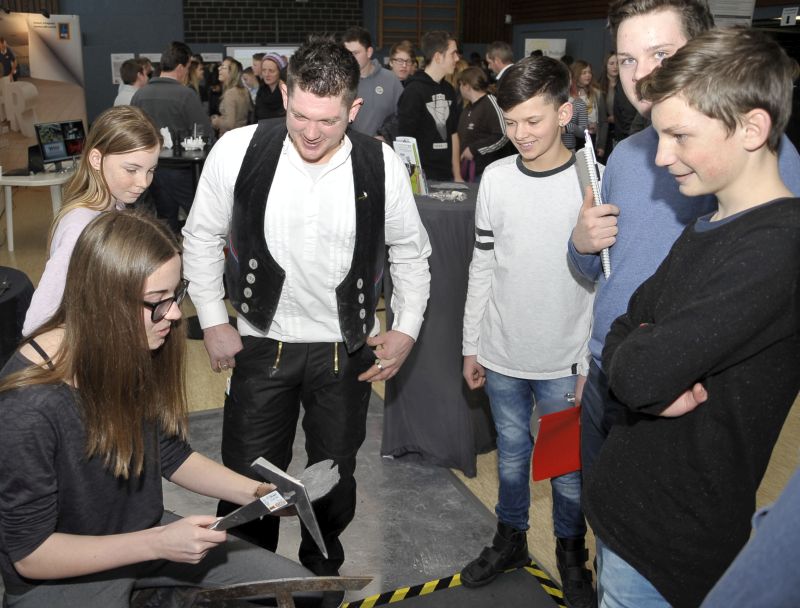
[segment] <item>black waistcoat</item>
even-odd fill
[[[265,237],[265,215],[268,196],[287,132],[284,122],[262,121],[252,137],[235,185],[230,237],[230,249],[226,261],[226,274],[228,295],[234,308],[260,331],[267,332],[275,315],[286,274],[270,253]],[[336,288],[337,308],[342,337],[348,352],[353,352],[362,346],[374,324],[375,310],[381,286],[385,254],[384,226],[385,222],[385,182],[383,156],[380,141],[349,130],[348,137],[352,143],[351,162],[353,170],[356,221],[354,253],[349,272]]]

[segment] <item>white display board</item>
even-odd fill
[[[525,40],[524,53],[526,57],[530,56],[531,52],[535,50],[541,50],[545,56],[559,59],[566,54],[566,39],[537,39],[529,38]]]
[[[718,27],[741,26],[751,26],[755,2],[755,0],[709,0],[708,4],[714,18],[715,25]]]
[[[120,74],[120,69],[122,64],[129,59],[134,59],[135,57],[133,53],[114,53],[110,54],[112,81],[113,84],[117,85],[123,83]]]

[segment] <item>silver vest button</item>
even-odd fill
[[[248,273],[245,278],[248,283],[251,284],[255,283],[255,277],[253,273]]]
[[[364,284],[363,279],[359,278],[357,281],[356,285],[358,289],[362,289],[363,285]]]
[[[246,298],[251,298],[252,296],[252,291],[249,287],[245,287],[247,288],[244,288],[243,293]]]
[[[366,312],[364,308],[360,309],[359,314],[360,319],[364,320],[366,316]]]
[[[249,307],[247,303],[242,303],[241,306],[241,311],[244,313],[248,313],[249,311]]]
[[[258,268],[258,264],[257,260],[253,259],[250,259],[248,265],[249,263],[249,267],[254,270]]]

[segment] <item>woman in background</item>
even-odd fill
[[[596,146],[598,159],[602,162],[606,160],[612,151],[615,132],[614,104],[616,89],[619,78],[618,58],[614,50],[607,57],[604,70],[599,83],[598,126]]]
[[[61,302],[67,268],[76,241],[87,224],[99,214],[109,211],[123,210],[137,201],[151,183],[162,143],[162,138],[156,127],[143,111],[133,106],[116,106],[99,115],[90,129],[77,170],[65,187],[64,203],[52,222],[49,238],[49,258],[28,310],[23,328],[23,335],[29,335],[51,317]]]
[[[247,125],[251,107],[251,102],[249,93],[242,83],[242,64],[232,57],[226,57],[219,68],[218,75],[223,88],[219,109],[220,114],[211,116],[212,126],[217,130],[220,137],[229,130]]]
[[[184,338],[179,305],[187,290],[181,278],[180,249],[168,226],[147,215],[109,213],[95,218],[78,238],[69,266],[63,300],[52,318],[25,342],[0,373],[0,567],[5,587],[4,607],[23,608],[50,606],[125,608],[135,588],[217,586],[275,578],[313,576],[299,565],[241,541],[226,542],[226,533],[207,529],[217,518],[211,514],[182,518],[164,513],[161,476],[191,491],[245,505],[275,488],[249,479],[193,451],[186,441],[187,413],[184,382]]]
[[[467,106],[460,115],[457,132],[460,150],[461,168],[461,176],[466,182],[477,181],[488,164],[511,153],[506,146],[509,141],[505,133],[505,124],[503,114],[498,105],[485,72],[480,67],[470,66],[458,74],[458,89]]]
[[[570,68],[572,76],[572,85],[570,93],[573,98],[578,98],[582,100],[586,106],[587,116],[587,129],[591,135],[595,136],[598,126],[599,114],[598,110],[601,97],[599,93],[599,88],[595,85],[591,66],[588,62],[579,59],[574,61]]]
[[[255,121],[266,119],[286,116],[286,111],[283,102],[280,86],[287,64],[286,60],[282,56],[275,53],[267,53],[262,60],[261,78],[264,84],[257,93],[255,109]]]

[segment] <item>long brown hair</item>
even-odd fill
[[[127,153],[161,146],[163,142],[160,132],[147,115],[139,108],[132,106],[118,106],[109,109],[99,115],[90,128],[84,148],[84,153],[75,173],[65,187],[64,203],[54,218],[50,230],[50,240],[60,220],[74,208],[84,207],[101,212],[107,208],[111,198],[111,194],[101,168],[96,170],[89,161],[90,150],[97,149],[103,156]]]
[[[579,87],[581,88],[578,83],[581,76],[582,71],[587,68],[593,68],[586,60],[577,59],[569,67],[571,74],[571,93],[573,96],[577,96]],[[596,95],[599,88],[593,79],[586,88],[586,94],[591,97]]]
[[[164,344],[154,352],[150,350],[145,332],[142,301],[145,280],[181,251],[171,231],[155,218],[137,213],[104,213],[95,218],[82,232],[71,256],[62,303],[52,318],[27,340],[62,327],[64,334],[57,351],[51,354],[54,369],[34,364],[0,381],[0,392],[37,385],[68,383],[76,388],[85,428],[87,458],[99,457],[114,475],[123,478],[141,474],[144,464],[144,435],[146,423],[160,425],[166,434],[185,437],[187,412],[184,381],[185,336],[180,322],[175,323]]]

